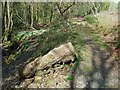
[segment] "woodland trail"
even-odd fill
[[[72,28],[76,28],[76,30],[79,30],[79,34],[82,39],[84,44],[82,48],[83,48],[82,55],[83,61],[80,62],[80,66],[75,69],[73,73],[74,78],[73,80],[69,82],[69,87],[74,88],[74,87],[79,88],[90,88],[88,87],[95,88],[113,88],[117,88],[118,86],[118,68],[117,53],[116,51],[114,52],[113,48],[110,47],[106,48],[106,44],[102,43],[101,41],[99,42],[98,38],[98,34],[93,30],[94,31],[89,30],[90,23],[88,26],[89,27],[83,26],[78,25],[80,24],[76,24],[76,26]],[[9,65],[3,66],[3,80],[5,84],[2,86],[5,87],[13,86],[18,83],[18,76],[17,69],[16,67],[22,64],[24,63],[22,62],[26,62],[27,58],[30,57],[33,52],[35,52],[35,50],[32,51],[28,53],[28,52],[23,53],[19,59],[14,61]],[[63,83],[64,85],[61,86],[66,87],[65,83]],[[58,82],[62,83],[61,81],[58,80]],[[54,87],[56,87],[55,85]],[[85,28],[87,29],[84,29]],[[58,77],[59,79],[59,76]]]
[[[84,48],[82,52],[83,61],[81,61],[79,66],[76,70],[73,75],[75,76],[74,80],[71,83],[71,87],[74,88],[74,87],[81,88],[118,88],[119,85],[118,84],[119,80],[118,82],[118,51],[113,49],[115,48],[113,46],[108,46],[108,48],[103,48],[104,45],[101,46],[95,39],[96,37],[97,39],[96,34],[99,36],[97,33],[95,34],[91,34],[90,35],[91,31],[87,31],[90,33],[86,33],[86,31],[82,31],[87,35],[84,36],[86,36],[83,41],[85,42],[83,48]],[[112,12],[112,15],[111,12],[101,12],[99,15],[100,20],[102,20],[103,20],[103,16],[105,18],[104,23],[104,24],[100,21],[100,26],[101,24],[104,28],[108,28],[108,29],[112,28],[117,25],[118,25],[117,21],[118,21],[117,17],[117,13],[116,12]],[[95,27],[89,23],[88,23],[85,25],[95,30],[97,30],[93,28]],[[109,23],[107,22],[112,21]],[[102,42],[101,42],[102,44],[104,43]],[[99,39],[101,39],[100,37]],[[116,19],[113,19],[114,18]]]

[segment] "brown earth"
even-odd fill
[[[48,69],[50,72],[41,76],[38,76],[34,78],[34,82],[29,85],[28,87],[31,88],[118,88],[118,54],[117,49],[116,51],[113,47],[105,48],[104,48],[97,43],[94,39],[95,37],[90,35],[93,35],[88,32],[87,34],[85,30],[81,30],[81,36],[83,33],[85,37],[84,39],[84,43],[83,50],[81,53],[83,59],[84,60],[79,62],[79,65],[72,70],[71,69],[75,64],[76,63],[71,63],[65,66],[63,65],[58,65],[57,67]],[[106,20],[104,21],[109,22],[109,19],[116,17],[116,14],[114,14],[102,13],[103,17],[108,19],[104,19]],[[114,21],[114,18],[112,22],[111,20],[110,26],[106,23],[108,25],[103,24],[99,24],[104,26],[105,27],[111,28],[115,25],[114,24],[116,25],[116,18]],[[13,79],[14,77],[10,77],[6,79],[10,79],[17,80],[19,79]],[[71,75],[72,75],[72,79],[66,79]],[[28,79],[28,83],[31,82],[32,78],[29,81]],[[15,86],[17,88],[20,86],[18,85]],[[24,82],[21,82],[21,84],[22,86]],[[17,75],[16,73],[16,77],[19,77]],[[15,84],[12,86],[14,87]],[[78,26],[80,25],[78,24],[77,24]],[[83,23],[84,25],[84,22]]]

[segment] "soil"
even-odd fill
[[[63,66],[65,67],[61,66],[61,65],[53,69],[52,70],[51,72],[45,75],[36,77],[32,83],[28,85],[28,88],[68,88],[118,88],[118,66],[118,51],[113,48],[114,47],[105,48],[99,45],[99,44],[93,39],[97,37],[94,37],[93,34],[88,33],[91,31],[85,30],[87,31],[81,30],[81,36],[83,33],[84,38],[84,42],[82,54],[83,61],[80,61],[79,64],[73,71],[70,69],[71,65]],[[3,87],[9,87],[9,86],[18,88],[21,86],[17,85],[20,83],[16,68],[13,66],[16,64],[9,66],[4,66],[3,69],[3,82],[6,84],[3,84]],[[117,14],[104,13],[100,14],[103,15],[106,19],[107,17],[106,22],[108,22],[107,20],[118,17],[116,16]],[[107,28],[111,28],[113,27],[113,23],[117,24],[116,20],[113,19],[112,23],[109,23],[110,25],[111,26]],[[109,26],[108,23],[103,23],[105,24],[101,24],[105,27]],[[68,78],[71,74],[72,75],[72,79],[68,79]],[[72,63],[70,64],[74,64],[76,63]],[[24,58],[23,60],[25,60]]]

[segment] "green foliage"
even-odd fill
[[[66,79],[71,81],[72,79],[73,81],[74,77],[73,75],[69,75]]]
[[[100,3],[101,5],[101,7],[99,8],[101,11],[108,10],[110,5],[110,2],[104,2]]]
[[[48,30],[37,30],[35,31],[24,31],[16,33],[15,38],[15,40],[20,41],[26,40],[30,38],[30,37],[35,35],[39,35],[47,31]]]
[[[9,41],[7,41],[3,43],[5,47],[11,46],[13,43]]]
[[[63,16],[62,17],[55,3],[20,3],[16,2],[18,3],[13,3],[13,7],[10,8],[13,8],[13,30],[18,33],[15,33],[13,41],[21,41],[22,43],[21,47],[18,48],[14,57],[20,57],[21,54],[25,53],[29,53],[31,49],[32,55],[28,58],[31,60],[38,56],[41,56],[45,54],[52,49],[60,45],[61,44],[68,42],[72,42],[75,47],[75,49],[80,56],[82,48],[81,46],[84,45],[84,41],[83,38],[84,38],[89,34],[84,35],[80,34],[82,33],[90,31],[90,28],[84,28],[81,24],[80,27],[74,27],[70,24],[71,25],[68,25],[67,20],[65,20]],[[91,8],[93,7],[92,3],[77,3],[75,7],[71,7],[67,12],[71,15],[77,14],[80,16],[85,16],[85,20],[89,22],[89,23],[96,24],[97,22],[96,18],[90,15],[87,14],[89,14],[91,13]],[[30,29],[31,19],[32,14],[30,8],[32,4],[33,6],[33,14],[34,12],[33,19],[33,24],[36,19],[39,23],[39,21],[46,24],[50,24],[51,25],[46,28],[49,28],[49,30],[44,30],[28,31],[26,30]],[[61,6],[61,10],[63,10],[72,3],[65,3],[63,4],[65,5]],[[50,23],[50,19],[52,19],[51,23]],[[81,32],[81,30],[83,31],[85,32]],[[20,31],[20,32],[18,31],[19,29]],[[85,15],[89,15],[87,16]],[[13,57],[12,55],[11,57]],[[51,16],[52,15],[54,16]]]
[[[6,58],[4,62],[7,64],[10,64],[14,59],[15,61],[15,57],[16,55],[15,54],[11,54],[7,59]]]
[[[98,22],[96,17],[92,16],[93,15],[89,15],[85,17],[85,20],[90,23],[94,25]]]
[[[31,35],[31,32],[20,32],[14,36],[16,37],[14,38],[18,38],[18,42],[20,40],[22,40],[22,44],[20,48],[16,51],[17,53],[17,55],[13,58],[17,58],[19,57],[24,53],[29,53],[29,49],[30,51],[29,47],[30,49],[30,46],[33,52],[31,56],[30,55],[29,60],[33,60],[35,58],[39,56],[45,55],[47,52],[56,47],[62,44],[70,41],[71,42],[74,44],[75,48],[79,55],[81,54],[79,53],[81,48],[82,40],[82,39],[78,30],[77,29],[75,30],[68,30],[69,27],[65,24],[67,23],[62,22],[64,23],[61,23],[54,27],[51,27],[50,30],[46,31],[45,30],[41,31],[43,30],[35,32],[34,31]],[[63,28],[58,27],[56,26],[60,26]],[[27,38],[24,38],[25,36]],[[22,37],[23,35],[24,37]],[[37,34],[38,33],[40,34]],[[23,39],[20,39],[21,38]]]

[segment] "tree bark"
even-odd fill
[[[31,2],[30,5],[31,9],[30,7],[31,11],[31,25],[29,26],[33,27],[33,4]]]
[[[75,58],[76,53],[75,52],[74,48],[71,42],[64,44],[56,48],[55,48],[42,57],[39,57],[35,59],[35,60],[28,64],[27,64],[23,70],[23,75],[27,78],[28,78],[34,75],[34,74],[47,67],[49,67],[58,62],[66,62],[70,60],[74,60]]]

